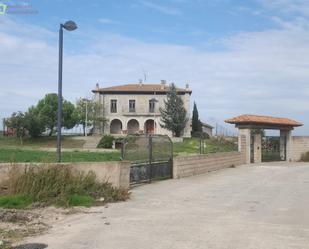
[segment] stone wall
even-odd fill
[[[301,158],[302,154],[308,152],[309,150],[309,137],[307,136],[293,136],[292,139],[292,147],[291,145],[292,159],[294,161],[299,161]]]
[[[145,133],[145,122],[148,120],[155,120],[156,126],[155,130],[157,134],[172,136],[171,132],[161,127],[159,124],[161,120],[161,115],[159,109],[160,107],[164,107],[164,101],[167,99],[166,94],[102,94],[96,93],[96,101],[102,105],[104,110],[105,116],[108,120],[104,128],[104,133],[109,135],[110,131],[110,125],[112,121],[117,119],[121,121],[122,125],[122,132],[119,134],[127,134],[128,130],[128,125],[129,121],[133,120],[137,121],[139,125],[138,129],[140,133]],[[190,95],[191,94],[188,93],[180,95],[184,103],[188,118],[190,118]],[[149,100],[153,98],[157,100],[155,108],[155,113],[149,113]],[[117,113],[111,113],[110,107],[111,100],[117,100]],[[190,137],[191,130],[189,121],[184,131],[184,137]],[[135,100],[135,112],[129,112],[129,100]]]
[[[203,155],[185,156],[177,157],[174,159],[173,174],[173,178],[180,178],[203,174],[208,172],[230,167],[233,166],[238,166],[244,163],[245,158],[243,156],[241,152],[226,152],[222,153],[216,153]]]
[[[250,153],[248,156],[247,150],[247,146],[248,140],[246,134],[240,134],[238,142],[239,148],[238,146],[238,151],[230,152],[215,153],[202,155],[180,156],[175,158],[173,164],[173,178],[180,178],[207,173],[208,172],[226,168],[234,166],[237,166],[245,164],[249,161],[250,163]]]
[[[99,181],[106,181],[112,183],[116,187],[129,188],[130,182],[129,184],[130,176],[130,162],[124,161],[120,161],[118,162],[114,162],[86,163],[66,163],[60,165],[67,165],[73,169],[78,171],[87,172],[91,171],[95,172]],[[27,167],[49,167],[57,164],[48,163],[42,164],[44,163],[16,163],[12,164],[8,163],[0,163],[0,184],[6,180],[7,180],[10,169],[15,166],[23,170]]]

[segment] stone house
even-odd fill
[[[213,129],[214,127],[204,122],[202,122],[202,132],[208,134],[209,137],[212,137]]]
[[[201,124],[202,132],[207,134],[210,137],[214,136],[213,135],[213,131],[214,127],[209,124],[205,122],[201,122]],[[190,128],[192,132],[192,118],[190,121]]]
[[[159,134],[172,136],[171,132],[165,129],[160,126],[161,116],[159,109],[164,107],[164,100],[166,100],[169,87],[163,79],[160,84],[152,84],[142,83],[113,86],[113,87],[100,88],[98,84],[93,92],[95,95],[95,101],[102,105],[102,110],[103,114],[108,120],[107,124],[103,127],[96,128],[95,133],[116,135],[137,134]],[[192,91],[190,90],[188,85],[184,88],[177,88],[177,92],[183,100],[185,109],[187,110],[188,120],[190,116],[190,98]],[[190,125],[188,121],[187,127],[184,129],[183,137],[190,137]]]

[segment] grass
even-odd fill
[[[21,146],[19,139],[16,137],[10,137],[0,136],[0,148],[2,147],[9,148],[7,147],[14,148],[21,148],[25,147],[25,148],[29,147],[34,148],[55,148],[56,146],[56,136],[44,136],[36,138],[28,138],[30,137],[24,138],[23,146],[22,144]],[[84,140],[80,139],[73,139],[72,136],[63,136],[62,139],[62,147],[65,148],[82,148],[82,147],[85,142]]]
[[[12,148],[0,148],[0,162],[35,162],[40,163],[38,162],[46,163],[55,162],[56,158],[56,152],[35,150],[20,149]],[[91,152],[75,151],[70,152],[62,152],[62,162],[95,162],[112,161],[116,161],[120,160],[120,151],[110,152]]]
[[[98,181],[95,173],[91,171],[87,173],[80,172],[72,170],[69,166],[57,166],[41,167],[29,167],[22,171],[17,168],[19,167],[12,167],[9,173],[9,178],[6,185],[7,189],[7,194],[0,197],[0,207],[5,208],[24,208],[33,203],[40,203],[46,205],[54,205],[62,207],[77,206],[82,206],[89,207],[95,204],[96,200],[103,197],[105,202],[125,201],[129,196],[128,190],[114,187],[109,183]]]
[[[81,195],[73,194],[74,195],[69,195],[67,198],[68,205],[71,206],[79,206],[90,207],[94,205],[95,201],[95,199],[93,197],[85,195]]]
[[[207,139],[203,141],[205,142],[204,151],[205,154],[219,152],[224,152],[237,151],[237,145],[233,142],[221,139]],[[174,155],[185,154],[199,154],[200,152],[199,145],[200,147],[200,140],[197,138],[184,138],[184,141],[181,143],[174,143]]]
[[[0,196],[0,206],[1,208],[14,209],[22,209],[27,207],[32,203],[32,199],[31,198],[24,195],[10,195],[8,196]]]

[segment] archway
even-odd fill
[[[115,119],[111,121],[110,126],[110,133],[113,134],[121,134],[122,132],[122,123],[119,119]]]
[[[129,120],[127,124],[127,128],[128,134],[137,134],[139,131],[139,123],[136,119],[132,119],[130,120]]]
[[[155,120],[150,119],[146,120],[146,121],[144,125],[144,130],[146,134],[154,134],[155,132],[156,125],[154,121]]]
[[[244,152],[244,159],[246,164],[257,163],[268,161],[292,161],[292,138],[291,134],[293,129],[303,125],[302,123],[286,118],[256,115],[250,115],[246,114],[231,119],[225,120],[226,123],[235,124],[235,127],[239,129],[239,135],[238,139],[239,151]],[[265,130],[272,130],[272,136],[265,136]],[[277,136],[273,136],[274,130],[278,132]]]

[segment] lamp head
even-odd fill
[[[69,21],[65,22],[62,26],[64,28],[69,31],[73,31],[77,29],[77,26],[75,22],[71,21]]]

